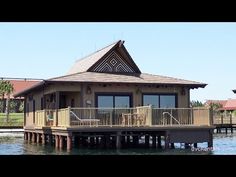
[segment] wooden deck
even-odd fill
[[[25,140],[35,143],[40,143],[44,144],[49,143],[57,148],[64,148],[64,146],[69,150],[73,147],[85,147],[83,146],[91,147],[114,148],[126,148],[130,146],[134,148],[139,147],[140,143],[139,143],[142,138],[145,138],[145,147],[162,148],[166,148],[174,147],[174,143],[185,143],[186,145],[193,144],[195,148],[198,143],[207,142],[209,147],[213,147],[212,136],[215,126],[167,126],[137,127],[114,127],[105,126],[103,127],[79,127],[61,128],[57,127],[29,128],[25,127]]]
[[[35,118],[35,124],[25,125],[25,140],[35,143],[40,143],[44,144],[49,143],[53,145],[57,148],[62,148],[66,147],[68,150],[75,146],[101,147],[106,148],[110,147],[119,148],[123,148],[127,147],[131,144],[135,147],[139,147],[141,139],[145,138],[145,147],[158,147],[160,148],[164,146],[165,148],[174,147],[174,143],[179,143],[192,144],[196,147],[198,143],[207,142],[209,147],[213,147],[212,138],[214,127],[212,124],[212,115],[210,109],[177,108],[169,109],[158,109],[147,106],[124,109],[114,109],[110,108],[106,109],[90,108],[68,108],[57,110],[44,110],[36,111]],[[48,115],[50,115],[50,119],[48,119]]]

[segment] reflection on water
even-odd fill
[[[193,149],[184,149],[180,144],[176,144],[176,149],[165,150],[161,149],[125,149],[119,150],[111,149],[113,150],[103,149],[80,149],[74,147],[72,151],[62,150],[56,150],[53,146],[47,145],[42,145],[29,143],[24,140],[23,133],[0,133],[0,155],[209,155],[214,154],[221,155],[219,154],[226,155],[236,155],[236,134],[227,134],[229,135],[221,134],[215,134],[214,137],[214,142],[213,140],[214,146],[213,151],[205,151],[208,144],[204,143],[200,144],[198,149],[194,149],[197,151],[193,151]]]

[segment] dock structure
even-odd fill
[[[236,117],[232,115],[232,112],[227,112],[229,113],[223,112],[219,113],[221,114],[215,115],[213,117],[213,124],[215,127],[215,133],[224,133],[228,134],[228,132],[233,133],[236,128]]]
[[[87,147],[91,148],[95,147],[106,148],[115,148],[119,149],[124,148],[136,148],[140,147],[151,148],[158,148],[165,149],[174,148],[174,143],[185,143],[189,145],[194,143],[194,147],[197,147],[197,143],[207,142],[209,147],[213,147],[213,142],[212,138],[213,130],[212,128],[206,127],[191,126],[181,127],[170,126],[168,127],[153,127],[137,129],[138,128],[127,128],[123,127],[117,128],[97,128],[75,129],[71,128],[58,131],[57,129],[53,129],[37,130],[38,129],[30,130],[25,130],[25,140],[33,143],[37,143],[54,145],[55,148],[71,150],[73,146],[76,148],[83,147]],[[144,144],[141,142],[142,138],[145,138]],[[198,135],[196,138],[196,134]]]

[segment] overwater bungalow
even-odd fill
[[[197,143],[208,142],[208,146],[212,148],[212,135],[214,127],[212,125],[212,115],[210,110],[205,108],[198,109],[190,108],[190,89],[204,88],[207,84],[198,82],[157,75],[142,73],[124,46],[124,41],[120,40],[79,60],[75,63],[66,75],[45,80],[27,89],[15,94],[15,97],[23,96],[25,99],[25,111],[24,120],[25,140],[43,144],[48,143],[52,144],[57,148],[61,148],[65,147],[70,150],[73,146],[81,146],[83,145],[121,148],[132,144],[134,147],[139,145],[141,139],[144,138],[146,146],[159,147],[165,146],[165,148],[174,147],[174,143],[194,144],[196,148]],[[146,57],[147,63],[151,64]]]

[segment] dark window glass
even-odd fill
[[[143,98],[143,105],[145,106],[150,105],[156,108],[160,107],[159,106],[159,95],[144,95]]]
[[[130,106],[130,97],[128,96],[115,96],[115,107],[118,108],[116,107],[121,108],[129,108]]]
[[[98,105],[96,105],[100,108],[115,108],[113,107],[122,108],[129,108],[131,105],[131,98],[130,96],[116,95],[102,95],[97,97],[98,100],[97,101]]]
[[[100,108],[104,107],[102,108],[112,108],[113,106],[113,96],[98,96],[98,107]]]
[[[72,108],[75,107],[75,100],[73,99],[71,99],[71,106]]]
[[[175,95],[160,95],[160,108],[175,108],[176,106],[176,99]]]

